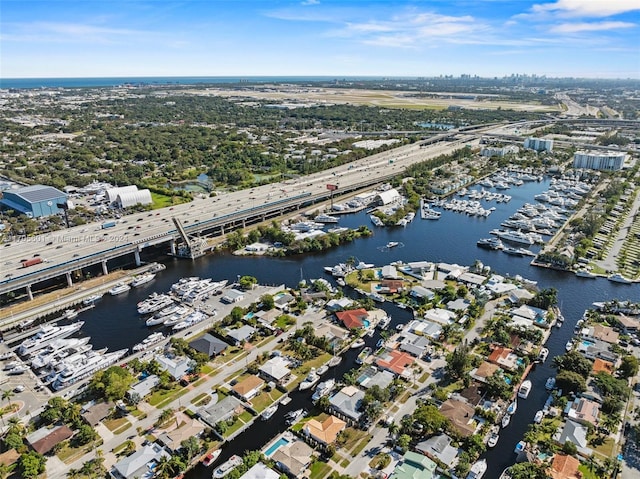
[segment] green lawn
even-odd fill
[[[581,464],[578,468],[579,472],[583,473],[582,474],[582,479],[600,479],[600,478],[594,471],[590,471],[588,465],[586,464]]]
[[[331,467],[327,464],[319,461],[315,461],[310,467],[310,479],[321,479],[328,475],[331,471]]]
[[[181,196],[169,196],[153,192],[151,192],[152,202],[152,209],[162,208],[175,205],[189,202],[190,200]]]
[[[264,390],[257,396],[250,401],[254,409],[259,413],[261,412],[272,404],[284,394],[279,389],[274,389],[268,392]]]
[[[207,393],[201,393],[191,400],[191,404],[196,404],[203,400],[206,397],[210,395]]]
[[[77,460],[92,449],[101,445],[103,441],[100,439],[97,441],[78,448],[72,448],[66,441],[64,444],[56,454],[59,459],[66,464],[70,464]]]
[[[125,418],[115,418],[117,419],[112,419],[104,420],[103,423],[110,431],[115,433],[115,431],[120,429],[124,427],[126,425],[127,427],[131,426],[131,423]]]

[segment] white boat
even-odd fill
[[[350,347],[352,349],[356,349],[361,347],[364,346],[365,342],[363,339],[359,338],[353,342]]]
[[[328,373],[329,368],[328,364],[326,364],[321,366],[317,369],[316,373],[320,376],[324,375],[327,371]]]
[[[336,217],[326,214],[320,214],[314,217],[314,221],[320,223],[338,223],[339,219]]]
[[[115,286],[108,290],[109,294],[115,296],[129,291],[131,288],[128,284],[120,282],[115,285]]]
[[[132,348],[134,352],[142,351],[157,343],[161,341],[166,338],[162,332],[157,332],[150,335],[141,342],[137,344]]]
[[[386,244],[386,247],[390,249],[391,248],[395,247],[399,245],[399,242],[393,241],[391,241]]]
[[[567,351],[571,351],[573,348],[573,340],[570,339],[566,344],[565,346],[565,350]]]
[[[147,299],[138,303],[137,308],[138,313],[143,315],[146,314],[151,314],[163,309],[172,305],[174,301],[172,297],[166,294],[160,294],[154,293]]]
[[[305,390],[309,389],[315,385],[318,382],[320,378],[315,369],[316,368],[312,368],[307,376],[299,385],[299,390]]]
[[[192,312],[191,308],[184,306],[179,306],[174,313],[168,316],[164,317],[163,325],[173,327],[181,322],[186,321],[186,317]]]
[[[555,386],[556,381],[555,377],[551,376],[546,381],[545,385],[545,389],[549,390],[553,390]]]
[[[19,364],[6,372],[7,375],[19,375],[25,373],[28,369],[28,367],[24,365],[20,364]]]
[[[495,250],[501,249],[505,248],[502,242],[499,238],[495,238],[491,237],[492,238],[483,238],[477,241],[477,246],[483,248]]]
[[[277,410],[280,404],[276,403],[275,404],[265,409],[261,415],[262,420],[266,420],[265,421],[269,419],[274,415]]]
[[[380,320],[377,326],[381,329],[386,329],[389,325],[391,321],[391,317],[390,316],[386,316]]]
[[[530,380],[527,380],[523,381],[518,391],[518,397],[523,399],[527,398],[531,390],[532,386],[532,384]]]
[[[316,401],[322,397],[330,393],[333,388],[334,388],[336,383],[335,379],[331,378],[318,384],[312,396],[312,401]]]
[[[384,296],[374,292],[371,292],[367,294],[368,297],[377,302],[384,302],[386,301],[384,297]]]
[[[616,273],[611,275],[606,278],[610,281],[619,283],[624,284],[632,284],[634,281],[630,279],[619,273]]]
[[[597,278],[597,275],[586,269],[580,269],[575,272],[576,276],[584,278]]]
[[[69,309],[65,310],[61,318],[59,319],[63,320],[68,319],[73,319],[77,317],[79,313],[78,312],[78,311],[72,309]]]
[[[302,417],[306,416],[307,412],[305,409],[297,409],[299,410],[292,411],[288,413],[285,416],[287,425],[291,425],[296,422],[296,421]]]
[[[79,352],[86,352],[93,347],[87,343],[90,341],[90,337],[81,338],[59,339],[54,341],[48,346],[40,351],[31,361],[31,367],[35,370],[47,367],[56,362],[72,354]]]
[[[84,324],[83,320],[69,325],[59,326],[51,324],[41,326],[39,331],[33,336],[24,341],[17,351],[22,356],[29,355],[44,348],[57,339],[68,337],[79,330]]]
[[[518,454],[524,451],[524,450],[526,446],[526,442],[524,441],[519,441],[516,446],[514,450],[514,453]]]
[[[333,356],[329,361],[327,364],[329,367],[334,367],[341,363],[342,359],[342,357],[340,356]]]
[[[465,479],[481,479],[484,475],[487,469],[487,463],[485,458],[474,463],[471,467]]]
[[[10,359],[14,357],[14,353],[12,352],[8,352],[6,353],[0,354],[0,360],[2,361]]]
[[[133,280],[130,285],[135,288],[141,286],[150,282],[154,280],[156,276],[156,274],[154,273],[149,272],[134,276]]]
[[[367,357],[371,354],[372,350],[370,347],[365,347],[358,355],[355,361],[355,363],[360,365],[363,364]]]
[[[222,451],[222,449],[217,449],[208,454],[203,458],[202,463],[205,467],[208,467],[213,464],[220,455]]]
[[[85,306],[89,306],[102,299],[103,295],[101,294],[95,294],[83,299],[82,304]]]
[[[238,466],[242,464],[243,461],[241,457],[234,454],[231,458],[214,470],[212,477],[214,479],[220,479],[224,477],[230,473],[234,469]]]
[[[507,412],[509,415],[513,415],[517,410],[517,400],[512,401],[507,408]]]
[[[511,416],[509,414],[505,414],[503,417],[501,422],[502,428],[506,428],[509,425]]]
[[[31,318],[31,319],[24,320],[19,323],[18,323],[17,327],[22,330],[27,328],[33,324],[35,323],[35,318]]]
[[[491,434],[488,439],[487,444],[488,447],[491,448],[495,447],[499,440],[499,436],[497,432],[495,432]]]
[[[530,234],[526,233],[517,230],[515,231],[503,231],[498,234],[499,238],[504,241],[508,241],[521,244],[532,245],[534,244],[534,240],[532,238]]]
[[[538,410],[535,415],[533,421],[535,422],[533,423],[539,424],[541,423],[544,416],[544,411],[542,410]]]
[[[370,215],[370,218],[374,226],[384,226],[384,224],[380,218],[374,215]]]
[[[58,391],[90,376],[97,371],[105,368],[115,363],[127,353],[128,349],[125,348],[111,353],[103,354],[97,354],[89,357],[82,363],[68,369],[63,370],[53,382],[51,387],[55,390]]]
[[[544,363],[548,357],[549,351],[548,349],[543,347],[540,351],[538,357],[538,361],[542,363]]]
[[[371,263],[367,263],[360,261],[355,267],[356,270],[360,270],[373,268],[375,264]]]

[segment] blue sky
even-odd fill
[[[402,77],[470,74],[501,76],[516,73],[577,77],[640,78],[640,0],[413,0],[301,0],[297,1],[257,0],[0,0],[0,75],[5,78],[34,77],[169,76],[228,76],[303,75],[342,76],[357,75]]]

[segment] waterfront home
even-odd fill
[[[277,468],[291,477],[295,478],[302,477],[309,477],[303,473],[309,468],[313,454],[313,449],[303,441],[292,436],[288,441],[277,449],[270,458],[273,460]]]
[[[368,328],[370,323],[369,319],[369,313],[363,308],[352,310],[348,310],[335,313],[337,318],[347,329],[351,329]]]
[[[158,437],[158,442],[163,445],[166,449],[172,453],[175,453],[182,448],[182,443],[191,437],[200,437],[206,428],[201,422],[196,419],[190,419],[180,412],[186,422],[181,422],[180,426],[169,431],[161,433]]]
[[[521,361],[518,355],[514,353],[512,349],[506,348],[501,346],[497,346],[491,352],[487,359],[488,361],[497,365],[508,371],[515,371],[518,367]]]
[[[331,348],[335,348],[340,346],[342,342],[347,340],[350,334],[347,330],[337,325],[330,323],[325,323],[320,324],[316,329],[314,333],[316,337],[325,337],[329,342]]]
[[[407,330],[411,333],[418,336],[423,336],[435,340],[439,339],[443,329],[441,325],[437,323],[426,320],[415,319],[415,320],[410,321],[405,330]]]
[[[397,270],[395,266],[391,265],[386,265],[381,268],[380,272],[381,276],[383,279],[392,280],[398,280],[400,277]]]
[[[616,318],[621,327],[624,334],[628,334],[637,333],[639,329],[640,325],[640,321],[638,319],[634,318],[624,315],[620,315],[616,317]]]
[[[527,290],[523,288],[517,288],[511,291],[510,290],[508,297],[508,301],[515,305],[522,305],[533,298],[534,294]]]
[[[447,302],[446,306],[448,310],[456,312],[463,312],[467,310],[471,304],[470,300],[463,298],[458,298],[454,300]]]
[[[551,479],[580,479],[583,477],[581,472],[578,469],[580,465],[580,461],[572,456],[563,454],[555,454],[548,472]]]
[[[457,264],[452,264],[442,262],[437,264],[437,272],[442,274],[439,277],[451,279],[456,279],[465,272],[466,272],[470,269],[466,266],[462,266]]]
[[[278,384],[285,384],[289,379],[291,375],[291,371],[288,367],[290,364],[288,360],[280,356],[274,356],[267,361],[261,366],[259,368],[259,374],[268,382],[274,382]]]
[[[354,302],[353,300],[347,297],[343,297],[338,299],[332,299],[326,303],[325,307],[328,311],[333,312],[344,310],[350,307]]]
[[[596,339],[589,340],[583,339],[578,341],[577,340],[575,349],[588,359],[594,360],[598,358],[611,362],[615,364],[619,356],[611,351],[610,350],[610,344],[606,342]]]
[[[611,344],[618,344],[619,334],[612,327],[601,325],[603,324],[594,324],[594,325],[582,328],[580,333],[582,338],[588,340],[597,340],[605,342]]]
[[[334,414],[340,417],[356,422],[360,419],[362,413],[359,410],[362,401],[366,393],[354,386],[345,386],[329,398],[330,407]]]
[[[426,311],[424,315],[425,320],[440,324],[444,326],[452,323],[456,320],[457,316],[454,312],[447,309],[439,308],[434,308]]]
[[[227,331],[227,337],[235,346],[239,346],[243,343],[249,340],[256,331],[256,329],[248,325],[244,325],[237,329],[232,329]]]
[[[145,397],[150,394],[154,387],[160,383],[160,378],[156,375],[152,374],[132,385],[127,392],[126,396],[130,399],[137,397],[137,398],[141,399]]]
[[[413,479],[418,477],[421,479],[432,479],[436,477],[436,471],[437,465],[434,461],[423,455],[408,450],[397,464],[388,479]]]
[[[518,288],[518,286],[512,283],[506,282],[504,277],[499,275],[494,274],[490,277],[485,285],[485,287],[489,290],[496,296],[500,296]]]
[[[478,426],[478,425],[474,418],[475,411],[474,407],[463,401],[450,398],[441,405],[440,412],[449,419],[459,434],[465,437],[468,437],[474,434]]]
[[[67,440],[73,436],[73,432],[67,425],[63,425],[59,426],[55,426],[52,430],[46,427],[41,428],[30,434],[25,439],[29,446],[36,452],[43,455],[48,453],[53,450],[56,445],[63,441]]]
[[[487,280],[486,276],[466,271],[458,276],[457,281],[465,284],[471,287],[476,287],[480,286]]]
[[[294,296],[288,293],[281,293],[274,296],[274,307],[280,310],[284,310],[287,309],[289,304],[295,300]]]
[[[378,386],[379,388],[384,389],[392,383],[395,376],[392,372],[384,370],[382,371],[378,370],[375,366],[370,366],[361,372],[357,380],[358,385],[364,389],[368,389],[374,386]]]
[[[608,374],[613,375],[615,368],[613,363],[599,358],[596,358],[593,363],[592,370],[592,374],[596,374],[599,372],[604,372]]]
[[[190,342],[189,343],[189,347],[201,353],[205,354],[211,358],[220,354],[224,352],[229,345],[225,342],[218,338],[208,333],[203,336]]]
[[[198,415],[209,427],[214,428],[217,423],[231,418],[237,414],[241,414],[244,410],[242,402],[234,396],[227,396],[214,404],[211,404],[202,408],[198,411]]]
[[[570,419],[583,424],[588,424],[597,425],[600,408],[600,405],[596,402],[583,397],[579,397],[568,403],[563,413]]]
[[[146,445],[141,449],[128,456],[116,463],[110,471],[110,475],[116,479],[129,479],[145,477],[157,464],[161,457],[171,458],[170,454],[159,444],[153,443]]]
[[[579,453],[585,456],[590,456],[593,452],[591,448],[589,448],[587,438],[588,430],[587,426],[570,420],[568,420],[562,429],[556,432],[553,437],[554,441],[563,446],[568,440],[576,446]]]
[[[346,422],[330,414],[327,418],[322,421],[318,421],[317,419],[311,419],[304,425],[303,432],[312,439],[325,446],[333,444],[336,440],[340,432],[344,430],[347,426]]]
[[[411,366],[415,363],[415,359],[411,354],[396,350],[390,350],[382,353],[375,361],[376,366],[380,368],[391,372],[400,377],[406,379],[410,379],[412,375]]]
[[[103,401],[96,404],[93,404],[86,408],[83,408],[83,412],[81,414],[86,423],[93,427],[99,424],[99,423],[110,415],[114,408],[115,404],[113,401],[104,402]]]
[[[250,375],[245,378],[237,383],[232,387],[232,391],[239,397],[246,401],[250,401],[254,397],[258,395],[265,383],[265,381],[259,377],[254,375]]]
[[[442,433],[416,444],[415,449],[430,458],[439,461],[448,467],[449,469],[454,467],[458,453],[458,448],[451,445],[452,441],[452,438],[446,434]]]
[[[429,289],[422,286],[415,286],[411,288],[409,294],[410,296],[419,300],[432,301],[435,297],[435,292]]]
[[[404,330],[399,338],[398,338],[397,348],[408,353],[417,358],[423,357],[429,350],[431,343],[427,337],[415,334]],[[441,326],[439,331],[437,333],[439,338],[441,331]],[[438,327],[435,323],[429,323]]]
[[[244,474],[239,479],[279,479],[280,475],[275,471],[268,467],[264,464],[262,462],[258,462],[253,466]]]
[[[402,291],[404,287],[404,282],[400,279],[384,279],[378,283],[378,287],[376,292],[386,294],[396,294]]]
[[[195,364],[195,362],[189,358],[180,356],[170,357],[163,355],[156,355],[154,358],[159,365],[161,371],[166,371],[176,380],[186,375],[192,369]]]
[[[482,383],[486,383],[488,379],[495,373],[502,370],[502,368],[496,364],[491,363],[487,361],[485,361],[476,368],[472,369],[469,373],[470,377]]]

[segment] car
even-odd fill
[[[16,393],[18,393],[23,392],[25,388],[24,385],[19,385],[15,387],[13,391]]]
[[[5,243],[5,247],[7,247],[11,246],[11,243],[7,243],[6,245]]]
[[[56,245],[56,249],[60,249],[64,246],[62,245],[58,245],[57,247]]]
[[[46,246],[50,246],[53,245],[53,242],[51,241],[47,243]]]
[[[79,257],[79,255],[80,254],[77,253],[73,254],[74,259],[75,257]]]

